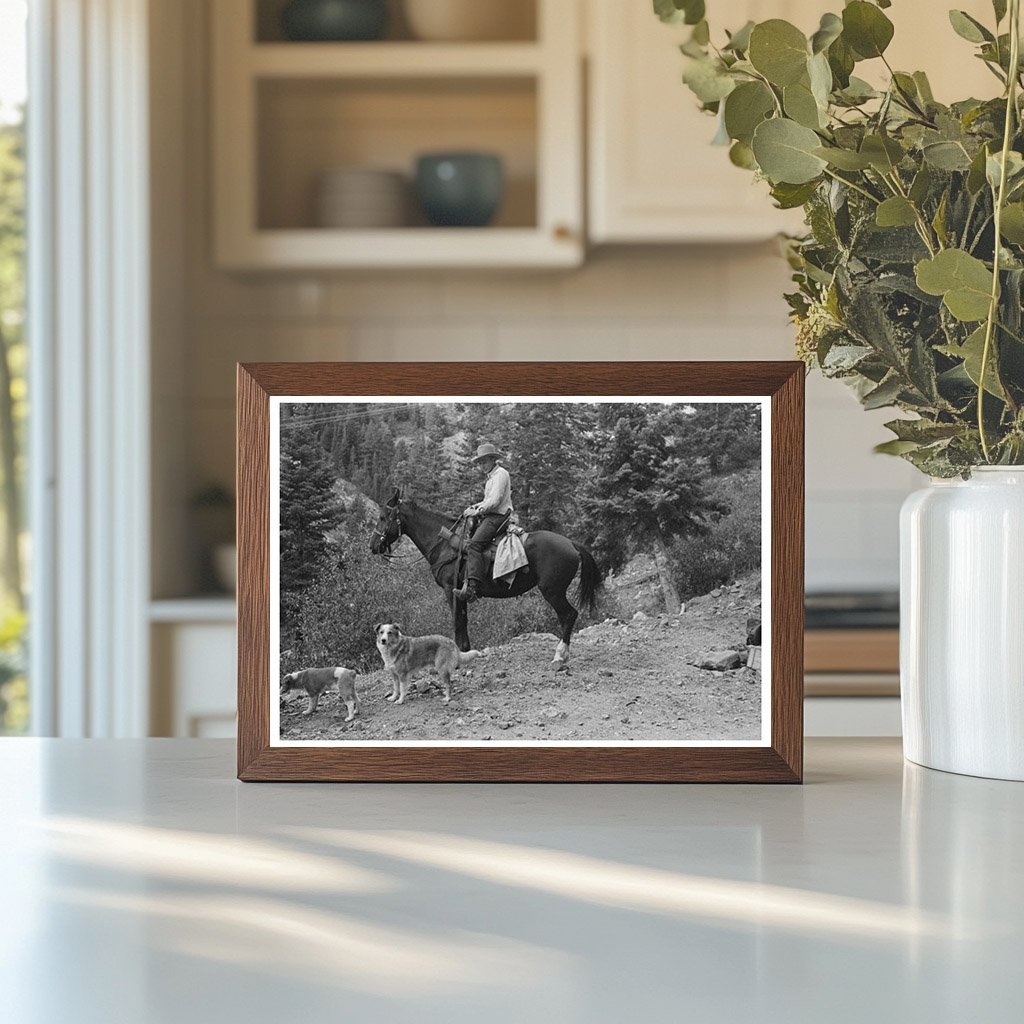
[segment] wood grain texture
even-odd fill
[[[802,780],[803,616],[803,365],[796,362],[502,363],[361,363],[245,364],[238,367],[238,475],[239,610],[238,641],[238,777],[244,781],[703,782],[798,782]],[[572,747],[491,745],[476,747],[271,747],[269,733],[270,665],[269,600],[269,400],[269,396],[505,395],[510,396],[770,396],[772,412],[772,630],[772,734],[770,747]]]
[[[806,672],[895,673],[899,673],[899,631],[895,629],[812,629],[806,631],[804,664]]]

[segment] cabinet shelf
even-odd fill
[[[407,268],[438,266],[457,268],[500,267],[519,268],[542,267],[570,267],[578,264],[580,239],[568,232],[556,231],[552,237],[543,236],[534,228],[413,228],[380,230],[343,230],[321,229],[267,230],[253,232],[238,250],[223,249],[221,263],[228,268],[271,267],[285,269],[315,269],[320,267],[357,268],[372,266]]]
[[[500,43],[440,44],[405,41],[374,43],[267,43],[251,45],[242,60],[254,78],[282,77],[299,79],[322,78],[367,78],[527,76],[541,74],[544,51],[535,43]]]
[[[261,7],[253,0],[220,0],[211,7],[214,102],[212,126],[214,200],[213,239],[216,264],[231,270],[451,267],[571,267],[583,262],[582,69],[578,5],[560,0],[537,0],[537,38],[526,41],[439,43],[404,40],[356,43],[286,43],[255,31],[257,14],[274,14],[270,0]],[[497,153],[505,167],[505,195],[492,227],[443,230],[426,226],[423,211],[407,201],[401,226],[352,231],[323,227],[316,197],[326,174],[342,167],[398,172],[410,185],[420,154],[452,150]]]

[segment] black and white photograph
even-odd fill
[[[635,398],[271,398],[271,458],[271,738],[273,745],[492,744],[763,746],[770,740],[769,580],[769,402],[758,398]]]

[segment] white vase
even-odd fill
[[[1024,467],[976,467],[970,480],[938,481],[908,497],[901,512],[901,606],[900,653],[904,754],[910,760],[924,766],[962,774],[1024,781]]]

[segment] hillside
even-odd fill
[[[736,583],[691,601],[681,616],[639,613],[627,622],[609,618],[584,629],[574,637],[568,670],[556,673],[549,664],[557,638],[545,633],[528,633],[487,649],[473,670],[453,680],[451,704],[444,706],[436,685],[419,694],[413,689],[404,706],[396,707],[384,700],[391,683],[383,670],[361,675],[356,683],[363,706],[354,722],[346,725],[335,693],[325,695],[315,716],[304,718],[305,695],[294,696],[282,705],[281,738],[292,740],[352,739],[357,740],[661,740],[756,739],[760,736],[761,671],[745,667],[721,672],[697,666],[708,651],[738,650],[745,662],[746,619],[760,616],[760,580],[752,573]]]

